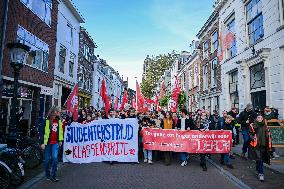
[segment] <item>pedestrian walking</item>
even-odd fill
[[[241,125],[241,130],[243,138],[243,144],[241,157],[245,159],[246,159],[246,154],[248,150],[249,144],[249,125],[255,121],[256,115],[254,111],[253,112],[253,108],[252,104],[248,103],[245,109],[245,110],[240,113],[239,117],[239,121]]]
[[[270,164],[270,156],[269,151],[271,151],[272,145],[270,131],[266,124],[265,125],[264,117],[260,114],[258,114],[256,119],[255,122],[250,124],[249,129],[250,141],[248,154],[250,159],[256,161],[256,169],[257,175],[259,180],[263,182],[264,180],[264,174],[263,163]]]
[[[53,106],[49,111],[48,116],[45,122],[45,127],[42,139],[43,139],[42,144],[41,146],[44,151],[45,149],[44,155],[45,153],[45,175],[47,179],[52,181],[55,182],[59,181],[56,174],[57,173],[57,169],[58,157],[59,146],[61,146],[63,141],[63,126],[62,122],[60,118],[60,108]]]
[[[171,112],[167,111],[169,112],[166,112],[165,118],[163,120],[161,124],[161,127],[164,129],[173,129],[173,121]],[[164,154],[165,161],[165,165],[167,165],[167,166],[171,164],[171,160],[172,152],[168,151],[165,151]]]
[[[177,125],[177,129],[182,131],[189,130],[194,130],[194,123],[192,119],[187,117],[188,115],[188,113],[186,109],[182,109],[181,112],[181,116],[182,116],[180,120],[179,118]],[[189,158],[189,154],[185,152],[181,152],[180,155],[181,165],[182,167],[187,165]]]

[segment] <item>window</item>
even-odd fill
[[[217,31],[216,31],[212,33],[211,38],[211,51],[212,53],[215,52],[216,49],[217,51],[218,47],[218,35]]]
[[[67,26],[66,38],[66,42],[70,44],[71,45],[73,45],[73,29],[71,25],[71,24],[68,23]]]
[[[209,50],[209,46],[208,41],[207,41],[203,43],[203,59],[208,58],[208,57],[209,53],[208,55]]]
[[[51,26],[51,14],[52,4],[52,0],[21,0],[22,3],[33,12],[42,20],[48,25]]]
[[[205,65],[203,67],[203,90],[206,90],[208,87],[208,67],[209,66]]]
[[[91,59],[91,54],[90,49],[88,45],[84,44],[83,53],[83,54],[86,60],[87,59],[90,63]]]
[[[279,11],[280,21],[280,25],[284,25],[284,0],[279,0]]]
[[[70,53],[69,68],[69,76],[72,77],[73,77],[74,69],[75,58],[75,54],[71,53]]]
[[[229,90],[231,105],[231,107],[234,107],[239,108],[239,104],[238,87],[238,71],[234,71],[230,73],[229,74]]]
[[[191,68],[189,71],[189,80],[188,78],[189,84],[189,89],[193,89],[192,88],[193,81],[192,83],[193,77],[193,72]]]
[[[237,55],[236,39],[235,37],[234,40],[232,42],[229,46],[227,50],[228,54],[228,58],[229,58],[233,57]],[[235,18],[234,18],[230,19],[230,20],[227,25],[227,29],[234,34],[235,34]]]
[[[47,44],[40,39],[35,36],[31,33],[29,32],[21,26],[18,26],[17,35],[17,41],[24,44],[28,45],[31,49],[27,57],[27,62],[26,64],[39,70],[47,72],[48,70],[48,65],[49,49],[48,44]]]
[[[62,46],[60,46],[59,59],[59,70],[61,73],[65,73],[64,72],[66,57],[66,48]]]
[[[263,87],[265,87],[265,75],[264,64],[262,63],[260,63],[251,67],[250,68],[250,86],[251,90],[255,89],[259,89]]]
[[[213,59],[211,69],[211,87],[215,87],[217,84],[217,68],[218,62],[217,57]]]
[[[247,23],[248,27],[248,31],[249,43],[250,45],[254,45],[259,39],[263,38],[264,34],[263,25],[262,6],[261,0],[251,0],[246,6]]]
[[[194,70],[194,87],[198,86],[198,80],[199,78],[198,79],[199,74],[198,71],[199,73],[198,69],[198,65],[196,64],[195,63]]]

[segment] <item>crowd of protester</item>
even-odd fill
[[[139,141],[140,151],[143,156],[144,163],[153,164],[153,158],[156,160],[164,159],[165,165],[170,165],[173,157],[173,152],[159,151],[153,151],[144,149],[142,144],[143,140],[142,132],[143,128],[156,128],[165,129],[188,130],[198,130],[202,131],[215,130],[231,130],[233,141],[233,146],[240,144],[240,132],[243,137],[242,158],[247,158],[246,154],[248,151],[248,157],[256,161],[256,170],[260,181],[264,181],[263,163],[269,163],[271,156],[276,156],[275,152],[271,154],[271,138],[267,124],[268,119],[277,118],[277,112],[268,107],[264,108],[264,113],[253,109],[252,105],[248,104],[244,110],[239,113],[237,108],[233,108],[229,111],[223,111],[221,116],[216,110],[211,114],[206,110],[200,109],[194,112],[189,112],[185,109],[181,109],[179,112],[161,111],[149,111],[141,113],[132,108],[126,110],[118,111],[111,108],[107,113],[104,107],[100,111],[92,107],[81,109],[79,111],[79,116],[77,122],[84,124],[95,120],[117,118],[123,119],[130,118],[136,118],[139,124]],[[57,163],[55,150],[51,146],[58,143],[55,149],[59,149],[63,138],[62,131],[64,131],[64,127],[69,125],[73,122],[72,115],[67,111],[63,109],[59,117],[58,109],[55,108],[51,110],[47,119],[46,128],[48,135],[45,132],[43,147],[46,151],[45,156],[47,160],[55,161],[55,163],[46,162],[46,174],[47,178],[57,182],[56,171],[54,171],[50,175],[50,164],[53,168]],[[227,154],[220,154],[220,163],[234,170],[232,162],[233,156],[231,152]],[[190,154],[184,152],[180,153],[174,153],[179,155],[180,163],[182,167],[186,166],[189,162]],[[206,158],[211,158],[210,154],[199,154],[200,164],[203,171],[207,171]],[[59,132],[59,135],[55,135],[55,132]],[[59,129],[54,129],[55,126]]]

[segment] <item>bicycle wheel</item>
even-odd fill
[[[7,189],[9,187],[10,183],[10,174],[6,167],[4,167],[1,163],[0,166],[0,188]]]
[[[24,180],[24,171],[23,164],[19,162],[18,163],[14,165],[11,176],[11,184],[14,185],[20,185]]]
[[[25,167],[29,169],[31,169],[36,167],[41,164],[42,158],[42,153],[40,149],[36,146],[34,145],[30,145],[32,146],[27,146],[27,147],[23,149],[22,153],[22,157],[25,162]]]

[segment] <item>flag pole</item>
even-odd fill
[[[135,93],[136,102],[135,100],[136,108],[135,106],[136,112],[138,110],[138,106],[137,101],[138,103],[137,92],[137,86],[138,80],[137,82],[137,77],[135,77],[136,84],[135,82],[136,88],[136,95]]]

